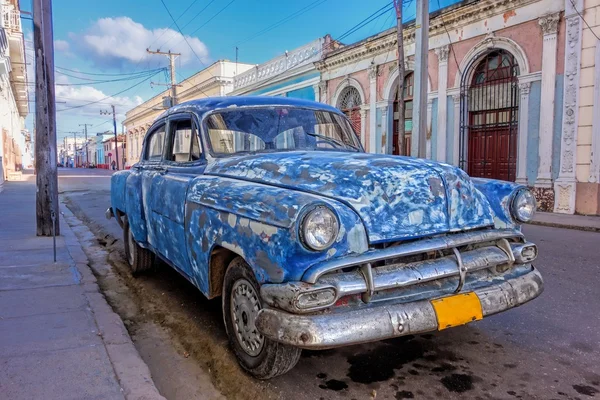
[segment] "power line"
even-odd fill
[[[203,24],[201,25],[195,30],[191,33],[188,35],[190,36],[197,32],[200,29],[205,26],[215,18],[221,13],[229,7],[235,0],[232,0],[220,10],[208,20]]]
[[[157,74],[154,74],[135,84],[119,92],[112,95],[106,96],[105,98],[85,104],[71,107],[59,110],[56,110],[56,112],[60,112],[67,111],[80,108],[99,103],[112,97],[118,96],[119,95],[139,85],[152,78],[152,77]]]
[[[182,30],[186,27],[193,21],[207,8],[216,0],[212,0],[201,10],[188,21],[188,23],[184,24],[180,31],[181,35],[185,37],[182,32]],[[236,0],[233,0],[229,3],[219,11],[203,24],[197,28],[194,32],[187,36],[190,36],[196,32],[211,21],[223,11],[227,8],[228,8],[230,4],[234,2]],[[168,43],[174,38],[172,36],[171,38],[162,44],[162,46],[164,46]],[[180,41],[174,46],[178,46],[176,45],[182,42]]]
[[[577,8],[576,5],[573,0],[570,0],[571,4],[572,4],[573,8],[580,17],[591,32],[596,38],[598,40],[600,40],[600,37],[597,35],[589,24]]]
[[[175,23],[175,21],[172,21],[174,22],[158,36],[153,42],[148,45],[148,47],[150,47],[155,43],[171,28],[172,28]],[[197,4],[198,0],[194,0],[179,16],[177,19],[178,21],[196,2]]]
[[[304,7],[287,16],[275,23],[259,31],[242,41],[237,43],[238,46],[242,44],[252,40],[262,35],[299,16],[326,2],[327,0],[316,0]]]
[[[191,45],[184,34],[183,33],[176,20],[172,15],[170,11],[164,1],[165,0],[161,0],[161,2],[170,17],[175,25],[177,29],[182,36],[188,46],[192,52],[196,57],[202,66],[206,68],[205,64],[204,63],[200,58]]]
[[[445,23],[443,19],[442,13],[440,13],[440,19],[448,38],[450,50],[451,50],[453,57],[454,60],[457,67],[458,73],[459,71],[460,76],[462,76],[462,72],[455,53],[450,35],[450,34]],[[441,10],[441,5],[439,0],[437,0],[439,10],[440,8]]]
[[[162,68],[158,68],[154,69],[130,73],[95,73],[79,71],[62,67],[55,66],[55,70],[62,70],[82,75],[103,76],[125,76],[140,75],[154,72],[164,69]],[[68,75],[62,72],[56,71],[64,75]]]

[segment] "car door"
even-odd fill
[[[145,247],[149,247],[153,249],[156,244],[156,239],[152,228],[156,218],[152,213],[151,206],[151,186],[153,177],[161,172],[161,165],[164,149],[164,145],[166,137],[166,120],[156,121],[148,131],[143,144],[139,162],[132,166],[127,182],[126,189],[126,201],[128,205],[127,211],[129,223],[134,237],[139,244]]]
[[[157,242],[156,251],[168,262],[187,276],[191,276],[191,268],[189,259],[187,255],[187,244],[185,238],[185,218],[186,196],[190,182],[196,176],[203,173],[206,163],[201,150],[201,145],[197,127],[192,114],[184,113],[170,116],[167,125],[167,137],[164,155],[159,174],[154,176],[152,182],[152,210],[158,220],[154,227]]]

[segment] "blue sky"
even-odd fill
[[[116,74],[135,73],[166,66],[166,57],[145,55],[145,47],[182,52],[182,57],[178,61],[178,80],[188,77],[210,63],[220,59],[235,60],[235,46],[239,47],[239,62],[258,64],[329,33],[336,38],[377,10],[389,4],[390,0],[202,0],[164,0],[196,55],[177,31],[160,0],[107,0],[100,2],[73,0],[54,0],[55,63],[57,67],[79,71],[116,75],[112,76],[92,76],[64,71],[56,74],[57,88],[57,101],[66,101],[57,105],[58,110],[79,106],[111,96],[143,80],[146,76],[133,79]],[[161,71],[147,81],[119,95],[95,104],[59,112],[57,116],[58,140],[69,132],[81,129],[78,124],[91,122],[90,134],[113,128],[108,117],[100,116],[100,109],[108,109],[110,101],[118,104],[118,123],[122,121],[124,112],[136,104],[161,92],[165,87],[150,87],[150,81],[165,82],[167,75]],[[343,40],[351,43],[391,27],[395,25],[395,12],[391,10]],[[404,21],[415,19],[415,1],[405,0]],[[456,2],[456,0],[431,0],[430,11]],[[75,77],[103,80],[122,79],[116,82],[93,83]],[[26,38],[31,39],[31,29],[24,19]],[[32,129],[31,114],[27,121],[27,128]],[[32,54],[30,49],[27,57],[32,61]],[[22,8],[27,9],[26,2],[22,2]]]

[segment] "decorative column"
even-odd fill
[[[447,92],[448,64],[449,46],[445,45],[436,49],[435,51],[438,57],[439,64],[438,71],[438,99],[437,122],[437,151],[436,160],[442,162],[446,162],[447,124]]]
[[[320,93],[320,98],[318,98],[318,102],[319,101],[322,103],[327,103],[327,81],[320,81],[318,85]]]
[[[381,132],[382,136],[381,145],[382,147],[380,152],[384,154],[388,153],[389,141],[393,139],[393,134],[388,132],[388,118],[387,120],[388,107],[381,107]]]
[[[593,105],[592,136],[592,149],[589,180],[590,183],[600,183],[600,101],[595,101]],[[600,99],[600,39],[596,43],[595,56],[594,79],[594,99]]]
[[[558,178],[554,185],[555,194],[554,211],[560,213],[574,214],[575,210],[576,176],[576,150],[579,103],[579,89],[582,33],[581,19],[573,5],[574,3],[578,10],[582,10],[583,0],[565,0],[565,7],[566,29],[564,88],[563,103],[564,101],[561,135],[560,167]]]
[[[366,149],[366,125],[367,113],[368,109],[367,107],[363,105],[360,110],[361,122],[361,130],[360,135],[361,143]]]
[[[316,84],[312,86],[314,93],[314,101],[320,101],[320,88],[319,84]]]
[[[378,67],[377,65],[371,65],[368,70],[369,81],[370,85],[369,88],[370,92],[369,99],[370,116],[369,121],[369,152],[374,153],[378,153],[377,144],[377,138],[376,129],[377,125],[376,114],[377,107],[376,109],[377,86],[376,88]]]
[[[542,67],[539,144],[539,160],[538,173],[535,186],[542,189],[536,190],[537,198],[542,210],[546,208],[545,203],[551,200],[552,193],[548,193],[552,186],[551,166],[552,164],[552,144],[554,121],[555,88],[556,74],[557,40],[557,36],[559,17],[559,13],[546,15],[542,17],[538,21],[542,29],[543,34]]]
[[[460,104],[461,98],[460,93],[457,93],[452,96],[454,105],[454,125],[453,130],[454,134],[453,153],[453,165],[460,167],[460,134],[461,136],[460,127]]]
[[[519,83],[520,96],[519,111],[518,144],[517,159],[517,173],[516,182],[522,184],[527,185],[527,147],[528,133],[529,111],[529,98],[531,82]]]
[[[426,158],[432,159],[432,114],[433,98],[428,98],[427,103],[426,137]]]

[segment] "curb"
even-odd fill
[[[88,259],[82,248],[78,239],[67,220],[77,219],[64,203],[60,201],[61,234],[64,238],[69,252],[81,277],[80,283],[83,285],[86,298],[108,356],[123,393],[126,399],[165,400],[156,387],[151,377],[150,370],[139,354],[133,343],[121,318],[112,309],[98,287],[96,279],[91,270]],[[81,223],[81,229],[87,231],[92,234],[85,225]]]
[[[532,225],[552,227],[576,230],[592,232],[600,232],[600,227],[574,225],[558,223],[542,221],[532,221],[528,224]]]

